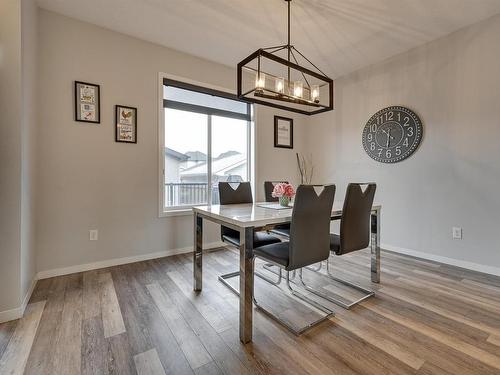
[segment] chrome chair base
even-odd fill
[[[342,301],[332,297],[328,296],[330,301],[346,309],[349,309],[354,306],[370,297],[375,295],[375,291],[367,289],[359,285],[343,279],[341,279],[331,274],[329,267],[330,258],[328,258],[326,262],[326,266],[327,272],[328,277],[335,281],[364,293],[365,295],[357,300],[350,303],[346,303]]]
[[[286,321],[280,318],[269,310],[265,308],[256,300],[255,296],[253,297],[253,301],[256,307],[271,318],[284,326],[297,336],[310,329],[311,328],[335,315],[333,311],[327,308],[292,288],[290,280],[290,272],[286,271],[286,284],[292,295],[311,305],[318,310],[327,314],[303,327],[297,329]],[[237,295],[239,296],[239,291],[229,284],[228,279],[239,275],[239,271],[221,275],[218,278],[221,282]],[[283,278],[282,272],[282,268],[278,266],[278,280],[276,281],[260,273],[255,272],[255,275],[278,288]],[[266,265],[275,265],[270,263],[266,263]],[[253,260],[255,269],[255,257]],[[295,277],[295,271],[293,271],[293,277]]]
[[[352,288],[364,293],[365,295],[355,301],[347,303],[340,299],[334,297],[326,293],[317,290],[306,284],[303,278],[303,273],[302,269],[298,270],[298,278],[302,286],[308,291],[324,299],[342,307],[349,310],[354,306],[374,295],[375,295],[375,292],[367,289],[357,284],[339,278],[331,274],[329,267],[329,258],[326,262],[326,266],[327,274],[321,273],[321,275],[326,276],[335,281]],[[277,275],[277,273],[274,269],[275,265],[270,263],[265,263],[264,268],[271,272]],[[319,263],[318,268],[308,267],[304,267],[307,269],[314,272],[319,273],[322,267],[322,263]],[[295,279],[295,273],[291,279]]]

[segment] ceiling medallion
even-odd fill
[[[334,88],[333,81],[290,43],[290,6],[291,0],[285,0],[288,4],[288,39],[287,44],[283,45],[259,49],[237,64],[237,94],[240,99],[250,102],[294,112],[310,115],[333,110],[333,98]]]

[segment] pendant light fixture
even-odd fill
[[[303,114],[310,115],[333,110],[334,96],[334,85],[332,80],[291,44],[290,19],[290,10],[291,0],[283,0],[287,2],[288,12],[288,37],[287,44],[283,45],[259,49],[237,64],[237,94],[240,99],[250,102]]]

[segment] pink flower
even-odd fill
[[[287,185],[284,188],[284,195],[287,197],[292,198],[295,194],[295,192],[293,186],[289,184],[285,184]]]
[[[283,196],[283,195],[285,191],[285,187],[283,186],[287,185],[283,183],[279,183],[275,185],[272,194],[272,196],[276,198],[279,197]]]
[[[292,185],[291,184],[283,183],[279,183],[274,186],[274,188],[272,194],[272,196],[276,198],[279,197],[285,196],[290,198],[294,196],[295,195],[295,191]]]

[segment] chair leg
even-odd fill
[[[269,310],[260,305],[255,297],[255,292],[254,295],[254,303],[256,307],[267,315],[271,318],[284,326],[297,336],[329,318],[330,316],[334,316],[334,312],[328,309],[298,292],[293,289],[290,284],[290,272],[287,271],[286,276],[286,280],[287,286],[294,296],[308,303],[326,314],[326,315],[316,320],[301,328],[297,329],[284,320],[283,320],[274,314]],[[281,273],[281,268],[279,267]]]
[[[329,264],[329,257],[326,262],[327,276],[333,280],[355,289],[366,294],[361,298],[355,301],[350,303],[346,303],[325,293],[318,291],[312,288],[305,283],[302,276],[302,269],[299,273],[299,278],[302,284],[306,290],[342,307],[346,309],[349,309],[355,305],[374,295],[374,291],[369,290],[361,286],[339,278],[335,276],[330,273]]]
[[[320,305],[316,302],[292,289],[290,283],[290,272],[286,271],[286,275],[287,285],[293,295],[303,300],[328,315],[326,315],[311,323],[306,326],[297,329],[284,320],[283,320],[261,305],[260,305],[255,297],[255,293],[253,293],[253,301],[256,307],[271,318],[284,326],[297,336],[318,324],[328,319],[329,317],[334,315],[334,312]],[[237,295],[240,295],[239,291],[227,282],[227,279],[240,275],[238,271],[222,275],[221,274],[218,278],[221,282]],[[279,271],[278,273],[279,279],[275,281],[262,274],[255,272],[255,275],[261,278],[276,287],[280,284],[283,277],[282,274],[282,268],[278,267]],[[253,260],[254,264],[256,259],[254,256]],[[294,270],[292,274],[296,274]]]
[[[218,276],[218,280],[221,282],[232,291],[237,295],[239,296],[239,291],[236,289],[225,280],[232,278],[233,277],[239,276],[240,272],[239,271],[235,271],[235,272],[224,274]]]
[[[314,268],[309,266],[305,267],[305,268],[314,272],[319,272],[321,270],[323,262],[319,262],[317,267],[316,269]]]
[[[273,266],[279,269],[281,268],[271,263],[265,263],[263,266],[263,268],[272,273],[279,275],[279,272],[274,271],[274,270]],[[296,270],[293,270],[292,273],[291,279],[294,280],[296,276]]]
[[[218,278],[222,283],[232,291],[239,296],[239,291],[229,284],[227,280],[234,277],[239,276],[240,272],[238,271],[237,271],[229,273],[220,275],[219,274]],[[265,275],[261,273],[254,271],[254,273],[255,275],[271,284],[276,286],[280,284],[282,280],[282,270],[280,267],[278,273],[272,272],[278,275],[278,279],[277,281],[273,280]],[[254,265],[254,269],[255,271],[255,257],[253,259]]]
[[[286,285],[293,295],[306,302],[313,306],[319,310],[332,315],[334,315],[334,312],[315,301],[293,289],[291,285],[290,279],[287,273],[286,281]],[[302,269],[298,271],[300,277]]]

